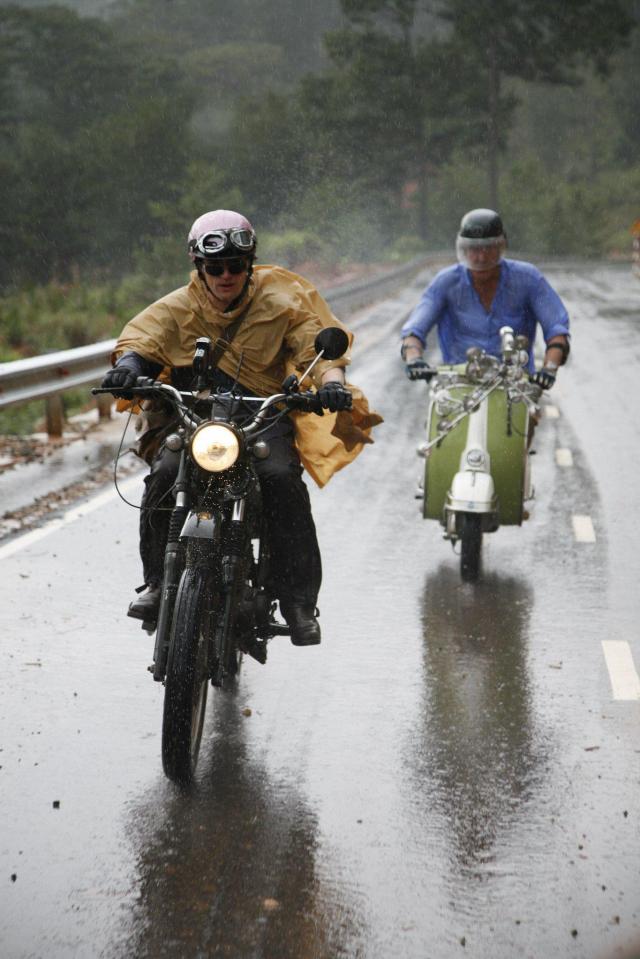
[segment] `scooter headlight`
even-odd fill
[[[212,472],[220,472],[230,468],[237,460],[240,450],[239,440],[234,430],[227,426],[220,424],[204,424],[197,429],[191,438],[191,454],[196,463],[203,469]]]
[[[482,450],[476,449],[475,448],[468,451],[466,456],[467,466],[471,469],[475,470],[484,469],[486,464],[486,459]]]

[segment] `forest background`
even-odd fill
[[[511,248],[531,255],[628,256],[631,223],[640,216],[640,4],[633,0],[475,0],[473,6],[460,0],[234,0],[69,0],[65,7],[26,2],[0,6],[0,361],[88,343],[112,336],[144,304],[186,281],[186,234],[193,218],[211,207],[239,209],[251,218],[259,235],[259,262],[277,262],[320,278],[333,277],[359,263],[392,263],[428,250],[452,249],[459,218],[469,207],[494,206],[504,215]]]

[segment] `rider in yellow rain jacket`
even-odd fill
[[[257,239],[250,222],[238,213],[221,210],[205,214],[195,221],[189,235],[189,253],[195,265],[189,284],[152,303],[125,326],[113,354],[114,365],[102,385],[130,389],[138,376],[167,376],[178,389],[190,390],[194,376],[192,366],[196,338],[206,336],[215,344],[232,323],[239,321],[217,364],[215,385],[226,390],[235,384],[246,394],[267,396],[281,391],[282,382],[289,372],[301,372],[315,356],[314,339],[323,326],[341,326],[311,282],[278,266],[253,266]],[[269,435],[270,457],[257,462],[276,576],[273,585],[295,646],[320,643],[320,629],[314,612],[321,578],[320,555],[301,462],[320,487],[371,442],[370,429],[382,419],[369,411],[364,395],[345,383],[344,369],[350,359],[346,356],[334,361],[320,361],[313,370],[314,384],[328,415],[285,417]],[[151,464],[141,508],[140,547],[147,591],[129,607],[129,615],[152,620],[159,604],[169,511],[153,509],[167,502],[176,476],[178,457],[162,443],[172,426],[152,412],[141,417],[143,428],[139,451]]]

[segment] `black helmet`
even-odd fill
[[[498,264],[506,247],[506,236],[501,218],[494,210],[481,208],[470,211],[463,216],[456,241],[456,251],[459,262],[470,270],[480,272],[492,269]]]
[[[480,208],[468,212],[462,218],[458,236],[471,239],[506,238],[501,218],[499,214],[489,209]]]

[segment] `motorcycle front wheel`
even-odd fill
[[[459,537],[461,546],[460,557],[460,569],[462,580],[469,582],[474,582],[478,579],[480,571],[482,540],[482,515],[471,513],[462,513],[459,517]]]
[[[188,568],[183,572],[175,603],[166,676],[162,732],[162,761],[165,774],[176,783],[187,784],[193,779],[198,759],[206,707],[208,684],[208,645],[205,618],[209,592],[206,571],[201,568]]]

